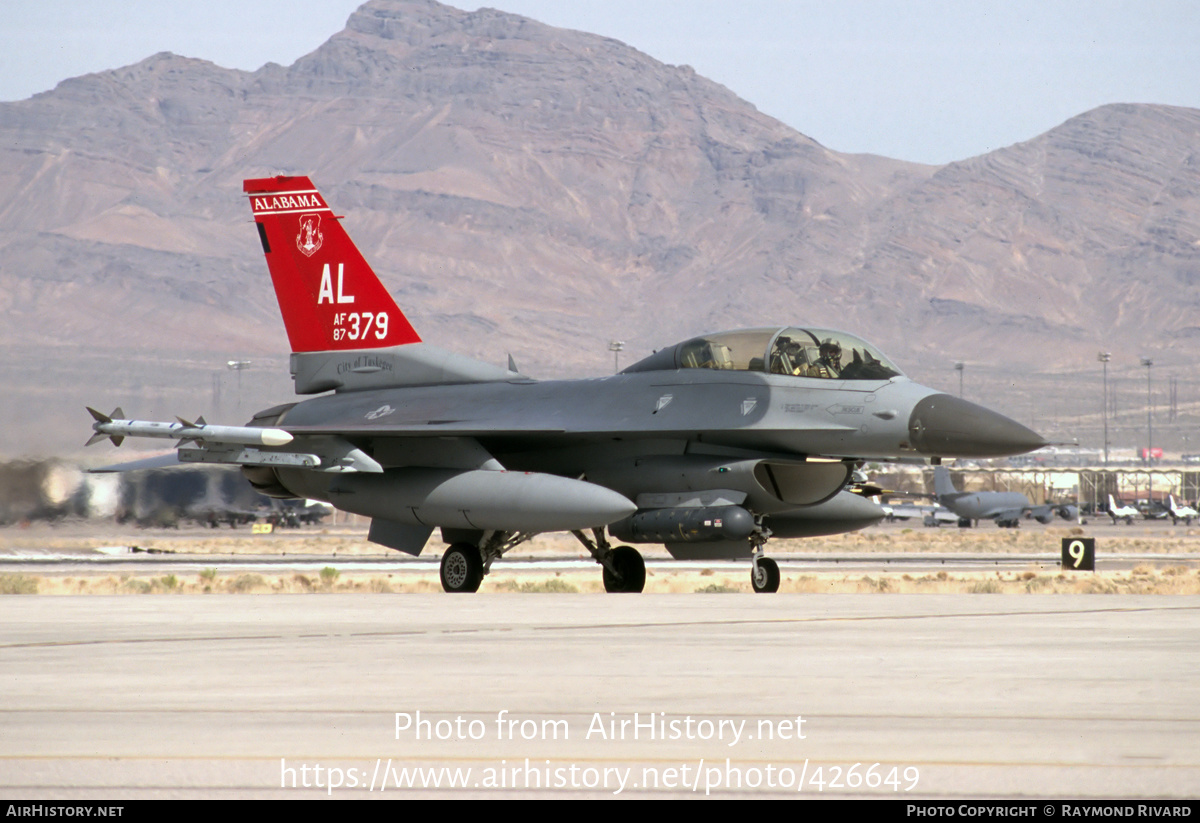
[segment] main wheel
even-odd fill
[[[603,567],[603,582],[606,592],[615,593],[639,593],[643,591],[645,583],[645,568],[644,559],[637,550],[629,546],[618,546],[612,550],[612,563],[618,573],[614,574],[607,567]]]
[[[752,570],[751,579],[753,590],[758,593],[774,593],[778,591],[781,578],[778,564],[773,559],[766,557],[760,557]]]
[[[441,582],[445,592],[451,593],[468,592],[473,593],[479,589],[483,576],[483,565],[479,550],[475,546],[465,543],[459,543],[448,547],[441,560],[440,573]]]

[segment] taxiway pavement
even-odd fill
[[[1200,651],[1197,645],[1200,598],[1159,596],[843,595],[333,595],[0,597],[0,792],[11,798],[583,796],[1068,797],[1195,797],[1200,791]]]

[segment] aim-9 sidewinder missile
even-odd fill
[[[204,442],[276,447],[292,443],[293,436],[283,429],[236,426],[208,425],[201,416],[193,423],[179,417],[175,423],[123,419],[123,411],[118,406],[109,416],[87,407],[95,421],[93,428],[96,433],[89,439],[87,446],[108,437],[118,447],[126,436],[133,436]]]

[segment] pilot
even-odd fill
[[[777,374],[804,375],[805,371],[803,364],[804,360],[803,348],[801,344],[789,337],[782,336],[777,339],[771,360],[770,371]]]
[[[842,353],[840,345],[828,337],[819,347],[819,358],[808,367],[807,376],[811,377],[832,378],[839,377],[841,370],[841,359]]]

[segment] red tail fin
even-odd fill
[[[244,190],[248,195],[293,352],[379,348],[411,343],[421,340],[308,177],[280,177],[244,180]]]

